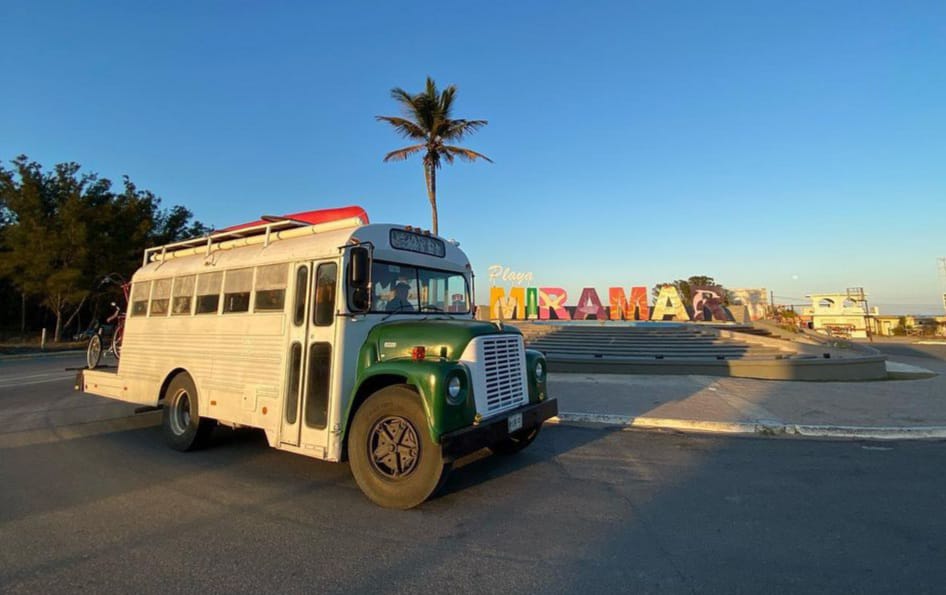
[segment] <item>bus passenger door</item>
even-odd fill
[[[298,447],[301,427],[300,411],[303,394],[305,363],[307,352],[306,346],[309,322],[309,308],[311,297],[311,264],[306,262],[293,264],[291,309],[289,317],[287,370],[284,391],[285,395],[281,426],[280,442]]]
[[[302,315],[306,323],[293,328],[291,335],[299,331],[302,340],[290,339],[290,372],[287,383],[287,392],[295,392],[299,397],[296,401],[297,407],[293,410],[287,407],[284,424],[290,424],[292,430],[283,442],[313,450],[318,457],[325,457],[328,440],[328,415],[330,399],[335,326],[335,305],[338,274],[338,263],[331,261],[317,261],[308,266],[309,285],[311,289],[308,295],[306,313]],[[297,361],[300,373],[294,374],[293,370]],[[294,379],[299,379],[299,386],[294,385]],[[297,275],[301,275],[298,271],[303,265],[297,265]],[[298,319],[293,312],[293,324]]]

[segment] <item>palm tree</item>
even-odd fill
[[[487,124],[486,120],[451,119],[451,110],[456,93],[456,86],[450,85],[440,92],[432,78],[427,77],[425,90],[413,96],[399,87],[391,90],[391,97],[400,104],[406,117],[386,116],[376,116],[377,120],[389,123],[403,136],[421,142],[388,153],[384,158],[383,162],[404,160],[416,153],[424,151],[423,162],[427,191],[432,211],[432,232],[439,236],[436,194],[436,172],[440,168],[442,159],[451,165],[456,157],[471,162],[481,158],[492,163],[488,157],[472,150],[445,143],[462,141],[463,137],[474,132]]]

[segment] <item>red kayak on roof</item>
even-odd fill
[[[367,213],[361,206],[348,206],[337,208],[325,209],[308,211],[268,218],[229,227],[218,231],[223,232],[230,232],[242,229],[265,224],[277,220],[285,219],[297,221],[312,225],[354,218],[360,219],[363,224],[369,224],[369,219]]]

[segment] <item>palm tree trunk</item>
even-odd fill
[[[428,197],[431,205],[432,213],[432,233],[435,235],[439,235],[438,230],[438,215],[436,199],[436,169],[431,165],[425,164],[425,174],[427,186]]]

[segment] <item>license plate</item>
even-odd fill
[[[508,432],[511,433],[518,430],[522,428],[523,419],[521,412],[516,414],[512,415],[507,419],[508,428]]]

